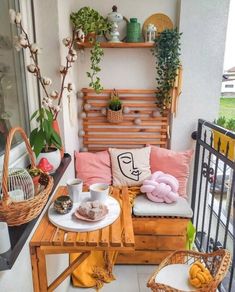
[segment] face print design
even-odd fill
[[[139,176],[140,176],[142,172],[136,167],[135,167],[134,163],[133,154],[130,152],[126,152],[118,155],[117,158],[119,167],[123,175],[128,178],[135,181],[139,181]]]

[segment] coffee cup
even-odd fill
[[[77,178],[73,179],[71,179],[67,181],[67,186],[69,195],[73,201],[75,203],[81,201],[81,195],[83,187],[83,181],[81,179]]]
[[[109,190],[109,185],[105,183],[96,183],[89,186],[90,191],[91,201],[93,201],[97,200],[101,202],[103,202],[108,198]]]

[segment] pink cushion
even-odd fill
[[[112,181],[110,157],[108,151],[102,151],[94,153],[88,152],[75,152],[75,159],[76,177],[77,177],[83,180],[84,185],[89,186],[94,183],[106,183],[110,185]]]
[[[178,191],[180,196],[187,197],[186,193],[187,181],[189,176],[189,172],[190,162],[193,154],[193,150],[189,150],[184,152],[177,152],[163,148],[155,146],[151,146],[150,160],[150,164],[151,172],[161,171],[169,174],[174,176],[179,182],[179,191]]]

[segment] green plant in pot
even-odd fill
[[[108,106],[107,118],[110,123],[120,123],[123,119],[122,107],[122,103],[116,90],[114,89],[112,93],[111,92],[111,97]]]
[[[51,163],[53,167],[51,172],[55,171],[59,166],[61,161],[61,157],[60,150],[62,146],[62,142],[60,137],[53,127],[53,114],[46,108],[43,107],[38,110],[31,116],[31,120],[35,120],[37,123],[37,127],[34,128],[30,134],[29,140],[36,157],[37,165],[42,160],[40,159],[45,158]]]
[[[100,79],[97,74],[102,70],[99,66],[101,59],[104,54],[103,50],[100,46],[100,43],[96,41],[96,36],[103,34],[111,29],[111,25],[108,20],[101,15],[95,10],[89,7],[84,7],[76,12],[71,13],[70,18],[75,29],[78,30],[82,30],[85,35],[91,43],[95,43],[91,51],[91,55],[90,59],[91,63],[90,72],[87,72],[87,75],[90,80],[89,86],[93,88],[99,94],[103,88],[100,83]],[[90,39],[89,37],[90,34]]]
[[[153,54],[156,58],[156,69],[157,77],[156,75],[157,87],[157,92],[156,94],[157,102],[156,102],[162,113],[163,111],[170,108],[172,99],[171,92],[177,75],[177,71],[180,66],[180,41],[181,33],[178,32],[177,29],[166,29],[159,34],[155,40],[155,45],[153,51],[152,49]]]

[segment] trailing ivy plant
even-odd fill
[[[94,89],[96,93],[100,93],[103,88],[100,83],[100,77],[98,77],[98,73],[102,70],[101,69],[99,65],[103,55],[104,55],[104,51],[103,50],[100,46],[100,44],[99,42],[95,42],[95,43],[91,50],[91,54],[90,61],[91,61],[90,72],[86,72],[87,75],[90,80],[89,86],[93,88]]]
[[[172,99],[171,94],[171,90],[173,87],[175,79],[177,75],[177,70],[180,65],[180,38],[182,33],[180,33],[175,29],[166,29],[159,34],[155,40],[155,45],[153,50],[153,54],[156,58],[156,71],[157,75],[156,79],[157,83],[157,91],[156,96],[157,100],[156,102],[162,113],[166,109],[170,108]]]
[[[110,30],[111,28],[111,24],[108,20],[101,15],[95,10],[89,7],[84,7],[76,12],[71,13],[70,18],[72,22],[75,29],[77,30],[81,29],[86,36],[90,34],[95,34],[88,40],[95,46],[91,49],[91,53],[90,62],[91,60],[90,72],[87,72],[87,75],[90,80],[89,86],[94,89],[97,93],[101,93],[100,92],[103,88],[100,83],[100,79],[97,74],[101,71],[99,64],[104,54],[104,50],[100,47],[100,43],[96,41],[96,35],[100,35]]]

